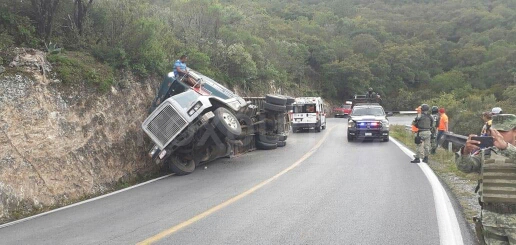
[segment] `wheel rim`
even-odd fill
[[[234,129],[237,129],[238,127],[238,122],[236,118],[231,114],[227,113],[223,113],[222,116],[224,120],[228,126]]]
[[[185,160],[185,159],[181,157],[177,157],[177,161],[181,166],[186,167],[190,164],[190,161],[189,160]]]

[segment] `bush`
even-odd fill
[[[30,19],[26,16],[22,16],[9,12],[7,8],[0,8],[0,50],[6,48],[15,44],[18,45],[32,47],[37,47],[40,41],[36,36],[35,28]]]
[[[111,67],[96,62],[93,57],[83,53],[77,52],[69,52],[66,54],[58,54],[50,55],[46,58],[53,64],[55,71],[64,84],[68,84],[84,82],[97,86],[102,91],[107,91],[114,83],[114,75]]]

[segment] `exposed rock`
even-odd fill
[[[147,110],[159,81],[149,81],[141,82],[127,81],[127,88],[122,90],[113,89],[110,93],[99,93],[94,89],[83,84],[72,85],[63,85],[47,78],[52,68],[46,60],[44,52],[30,49],[15,49],[16,57],[11,63],[11,67],[21,68],[26,74],[0,76],[0,223],[13,218],[13,211],[27,213],[45,206],[58,205],[79,199],[86,196],[104,193],[120,180],[155,171],[157,167],[147,159],[145,152],[149,147],[149,141],[140,128],[141,123],[147,115]]]

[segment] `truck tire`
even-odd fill
[[[295,98],[291,97],[287,97],[287,102],[286,103],[287,105],[291,105],[295,102]]]
[[[280,113],[286,112],[286,106],[284,105],[277,105],[266,102],[264,104],[264,109],[274,112],[282,112]]]
[[[256,145],[257,149],[264,150],[269,150],[276,149],[278,147],[277,143],[273,144],[265,143],[257,140],[256,143]]]
[[[196,165],[194,160],[187,160],[182,158],[175,155],[173,155],[165,162],[168,164],[168,168],[178,176],[187,175],[191,173],[195,170]]]
[[[268,94],[270,95],[266,95],[265,101],[268,103],[276,105],[285,106],[287,102],[287,98],[284,97],[280,95],[272,95]]]
[[[255,132],[253,123],[251,118],[248,116],[244,114],[238,114],[236,117],[241,127],[244,126],[246,127],[245,134],[243,133],[236,138],[241,139],[242,139],[249,135],[251,135]],[[242,131],[244,131],[243,128]]]
[[[242,130],[239,122],[237,118],[232,112],[222,106],[214,111],[215,116],[213,120],[214,123],[218,130],[228,138],[231,139],[237,139],[242,134]]]
[[[257,135],[256,136],[256,141],[268,144],[277,144],[279,140],[279,137],[275,135],[274,136],[264,135],[259,134]]]
[[[278,140],[281,141],[286,141],[287,137],[286,135],[278,135]]]
[[[287,142],[285,141],[280,141],[277,143],[277,147],[282,147],[286,146]]]

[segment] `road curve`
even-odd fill
[[[306,133],[290,134],[287,147],[271,151],[257,151],[231,159],[221,159],[207,165],[207,169],[200,168],[191,175],[179,177],[173,176],[104,198],[0,229],[0,244],[134,244],[143,241],[186,221],[243,193],[262,183],[259,188],[200,219],[190,222],[159,240],[157,244],[439,244],[439,234],[431,186],[419,167],[409,163],[410,159],[394,143],[370,142],[346,142],[346,119],[330,119],[328,129],[319,133]],[[462,227],[466,244],[473,244],[466,227]],[[286,169],[290,170],[264,184],[263,183]]]

